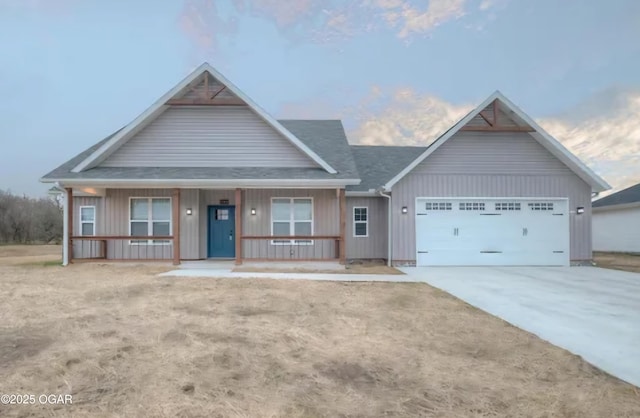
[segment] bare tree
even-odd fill
[[[58,242],[62,240],[63,218],[61,206],[51,199],[45,198],[31,198],[27,196],[20,196],[14,195],[9,191],[0,190],[0,243],[43,243]]]

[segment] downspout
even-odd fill
[[[63,238],[62,261],[62,266],[67,266],[68,265],[69,235],[68,233],[69,229],[68,221],[69,199],[68,194],[65,188],[60,182],[56,182],[55,186],[62,191],[64,197],[63,204]]]
[[[381,189],[377,191],[379,195],[388,199],[388,230],[387,234],[388,238],[388,246],[387,253],[388,251],[387,263],[388,267],[392,265],[392,212],[391,199],[391,195],[384,194]]]

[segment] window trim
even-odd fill
[[[142,221],[134,221],[130,218],[132,217],[131,207],[132,200],[140,200],[145,199],[148,201],[147,228],[147,233],[149,236],[153,236],[153,224],[154,220],[152,218],[152,201],[155,199],[169,200],[170,214],[168,222],[170,235],[173,235],[173,224],[172,220],[173,216],[173,206],[172,197],[168,196],[153,196],[149,197],[143,196],[130,196],[128,200],[128,235],[132,236],[131,229],[132,222],[144,222]],[[156,241],[151,239],[146,242],[142,242],[142,240],[128,240],[129,245],[134,246],[143,245],[162,246],[173,245],[173,240],[169,239],[164,242],[154,242]],[[157,220],[154,222],[167,222],[166,220]]]
[[[97,214],[95,205],[83,205],[79,207],[78,217],[79,219],[79,236],[96,236],[96,220]],[[88,208],[93,209],[93,221],[82,221],[82,210]],[[83,235],[83,224],[92,224],[93,233],[89,235]]]
[[[314,199],[313,197],[270,197],[270,228],[271,236],[274,236],[274,221],[273,201],[277,199],[283,200],[288,199],[290,202],[290,212],[289,223],[290,235],[295,236],[295,231],[294,206],[293,204],[295,200],[311,200],[311,221],[297,221],[300,222],[311,222],[311,236],[315,235],[315,222]],[[303,246],[314,245],[315,241],[311,240],[307,242],[298,242],[292,239],[287,242],[284,240],[270,240],[270,244],[276,246],[288,245]],[[286,222],[284,221],[276,221],[279,222]]]
[[[369,238],[369,233],[368,235],[369,229],[368,225],[369,215],[368,206],[354,206],[353,209],[352,214],[353,236],[355,238]],[[355,216],[356,209],[365,209],[366,213],[366,220],[364,221],[356,221]],[[366,227],[366,234],[364,235],[357,235],[356,232],[356,224],[358,224],[359,222],[360,224],[364,223]]]

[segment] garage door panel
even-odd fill
[[[416,200],[416,259],[418,265],[568,265],[569,255],[569,237],[568,204],[566,199],[478,199],[439,199],[421,198]]]

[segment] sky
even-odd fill
[[[204,61],[209,62],[271,114],[279,118],[342,118],[351,143],[415,145],[430,141],[496,90],[501,91],[611,184],[615,190],[640,182],[640,1],[634,0],[225,0],[0,0],[0,189],[36,196],[45,194],[49,186],[39,183],[39,177],[128,123]]]

